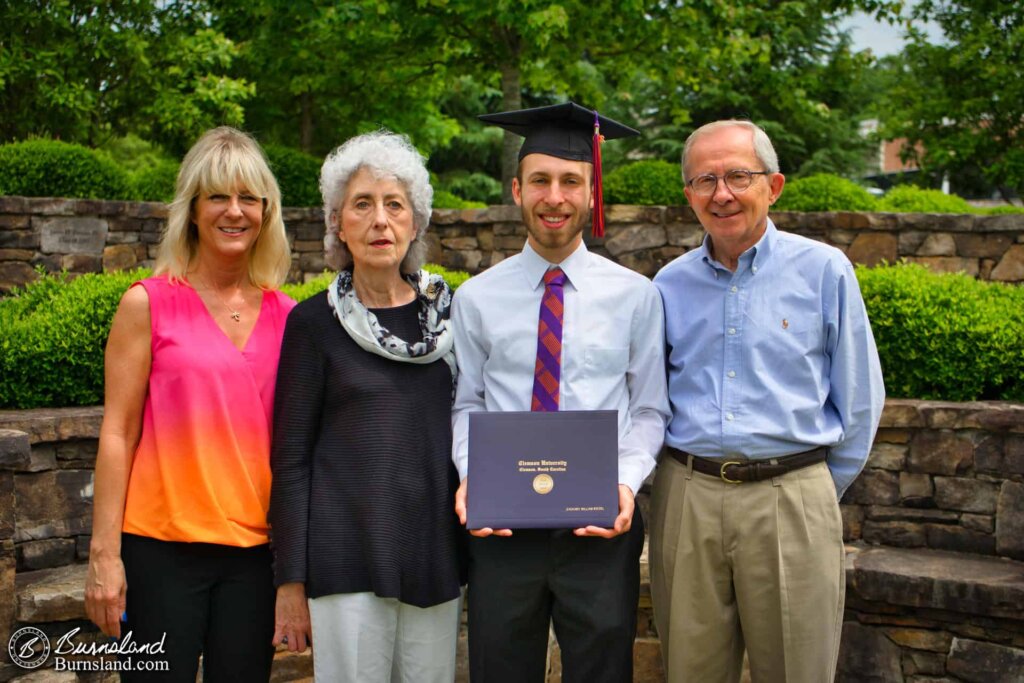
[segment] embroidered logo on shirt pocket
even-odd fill
[[[754,308],[750,316],[762,335],[775,343],[782,344],[784,348],[794,348],[806,351],[822,346],[822,315],[817,312],[803,312],[775,307]]]
[[[752,319],[761,327],[769,330],[774,329],[782,333],[793,333],[804,332],[810,329],[821,328],[822,315],[816,312],[808,313],[775,308],[768,309],[758,309],[752,312]]]

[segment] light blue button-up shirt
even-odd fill
[[[663,298],[666,322],[668,384],[672,413],[665,444],[706,458],[744,456],[757,459],[795,454],[821,446],[829,447],[828,465],[840,497],[867,461],[884,402],[884,388],[877,351],[853,268],[843,253],[831,246],[779,230],[769,221],[763,238],[741,255],[734,273],[712,258],[707,236],[703,245],[665,266],[653,280]]]

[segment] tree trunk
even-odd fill
[[[997,184],[996,187],[1001,198],[1010,206],[1016,206],[1013,200],[1013,194],[1009,187],[1002,184]],[[1024,193],[1020,195],[1021,200],[1024,200]]]
[[[307,153],[311,153],[313,141],[314,122],[313,119],[313,100],[312,95],[308,90],[300,96],[301,115],[300,124],[300,146],[301,150]]]
[[[511,188],[512,180],[516,175],[518,166],[518,153],[523,138],[508,131],[504,131],[501,160],[502,178],[502,199],[504,204],[514,204]],[[521,95],[520,72],[518,65],[514,63],[505,63],[501,65],[502,111],[509,111],[521,109]]]

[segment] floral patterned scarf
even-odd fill
[[[341,270],[328,288],[328,300],[338,321],[354,341],[365,350],[395,361],[428,364],[440,358],[447,363],[454,379],[458,376],[453,346],[453,335],[449,320],[452,291],[442,277],[422,270],[401,276],[414,288],[419,307],[418,316],[423,341],[410,343],[392,334],[379,323],[376,316],[361,303],[353,287],[351,270]]]

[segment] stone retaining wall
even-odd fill
[[[888,400],[868,467],[842,500],[847,551],[847,607],[838,681],[1013,681],[1024,679],[1024,561],[1024,471],[1024,405],[1003,403],[954,403]],[[74,408],[0,412],[0,646],[14,629],[31,624],[56,637],[76,626],[91,629],[83,613],[83,586],[90,534],[93,473],[102,408]],[[644,563],[636,655],[638,682],[663,681]],[[275,663],[274,681],[298,680],[311,675],[309,656],[288,656],[280,653]],[[25,674],[10,662],[0,654],[0,682]],[[553,647],[550,683],[560,680],[557,647]],[[465,664],[463,637],[460,664]]]
[[[963,680],[974,683],[1020,683],[1024,676],[1024,563],[962,553],[921,549],[902,549],[858,544],[847,548],[847,585],[845,618],[836,680],[840,683],[884,682],[889,683],[950,683]]]
[[[73,273],[99,272],[151,264],[167,212],[164,204],[91,200],[0,197],[0,293],[33,279],[36,265],[53,272],[65,269]],[[943,272],[962,271],[979,278],[1012,282],[1024,282],[1024,215],[995,216],[829,212],[821,213],[776,212],[771,215],[780,228],[830,243],[846,251],[853,262],[871,265],[905,258]],[[591,243],[593,249],[647,276],[653,275],[661,266],[700,243],[703,231],[689,207],[633,206],[617,205],[606,208],[607,235]],[[456,210],[437,209],[433,212],[430,261],[475,273],[521,250],[526,235],[517,206],[497,206],[484,209]],[[316,208],[286,208],[283,214],[294,248],[291,279],[296,282],[324,271],[322,210]]]
[[[870,544],[958,551],[1024,560],[1024,405],[994,402],[960,403],[928,402],[889,399],[886,406],[868,465],[847,491],[841,505],[847,542],[862,540]]]
[[[841,501],[847,552],[847,600],[838,680],[852,683],[869,680],[915,683],[1024,681],[1024,562],[1024,512],[1024,405],[994,402],[948,403],[889,399],[886,405],[868,464]]]

